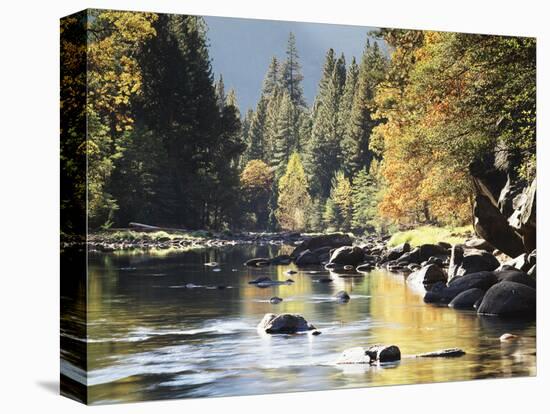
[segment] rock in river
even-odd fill
[[[348,293],[345,291],[339,291],[334,297],[336,298],[338,302],[345,303],[349,302],[350,301],[350,297]]]
[[[334,234],[329,234],[317,236],[304,240],[301,244],[296,247],[290,256],[294,258],[298,257],[300,253],[308,249],[312,251],[324,247],[328,247],[335,248],[352,244],[353,240],[349,235],[345,234],[337,233],[332,233]]]
[[[356,246],[343,246],[338,248],[334,251],[330,257],[329,263],[332,263],[340,265],[347,265],[356,266],[363,262],[364,256],[364,251],[360,247]]]
[[[295,314],[274,314],[270,313],[265,315],[261,322],[260,322],[257,328],[270,334],[290,334],[307,331],[316,329],[313,325],[307,322],[301,315]]]
[[[270,298],[270,303],[273,304],[278,304],[282,302],[283,300],[282,298],[275,296]]]
[[[459,294],[450,302],[448,306],[452,308],[459,309],[472,309],[477,301],[481,299],[485,295],[485,291],[481,289],[477,288],[472,288],[474,289],[469,289]]]
[[[319,265],[320,261],[319,257],[308,249],[309,250],[302,251],[299,255],[295,260],[295,262],[296,266],[298,266]]]
[[[266,266],[270,265],[270,259],[268,258],[254,258],[248,260],[243,264],[246,266],[255,267],[262,266]]]
[[[478,309],[478,314],[487,314],[505,316],[515,316],[534,315],[536,312],[536,290],[526,285],[515,282],[507,281],[503,281],[492,286],[485,295]]]
[[[427,290],[427,291],[431,289],[432,285],[438,282],[446,282],[447,276],[443,270],[438,266],[434,264],[430,264],[425,266],[419,270],[410,274],[407,279],[407,283],[416,287]]]
[[[401,354],[400,350],[397,346],[393,345],[384,345],[378,344],[369,347],[365,352],[369,357],[371,361],[382,362],[380,363],[399,361],[401,358]]]
[[[450,349],[445,349],[437,351],[425,353],[417,355],[415,356],[420,357],[426,358],[443,357],[459,357],[465,355],[465,353],[462,349],[456,348],[448,348]]]

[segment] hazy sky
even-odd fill
[[[208,27],[208,36],[210,44],[210,56],[216,80],[222,73],[227,93],[231,87],[235,89],[242,115],[250,108],[255,108],[266,71],[272,56],[275,55],[280,61],[284,60],[289,31],[295,34],[298,51],[304,77],[303,87],[306,100],[310,105],[316,93],[327,49],[332,47],[338,56],[343,52],[346,58],[346,63],[350,64],[352,56],[355,56],[359,64],[368,33],[375,28],[370,27],[309,23],[213,17],[204,17]],[[385,44],[379,44],[385,50]]]

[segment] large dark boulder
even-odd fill
[[[490,243],[483,239],[479,238],[474,238],[468,240],[464,243],[465,247],[473,249],[484,250],[488,252],[493,252],[495,249]]]
[[[414,287],[419,288],[426,290],[431,290],[432,285],[438,282],[443,282],[443,283],[447,281],[447,276],[443,270],[438,266],[434,264],[430,264],[410,274],[407,279],[407,283],[414,286]]]
[[[448,306],[452,308],[459,309],[473,309],[475,303],[485,295],[485,291],[481,289],[477,288],[472,288],[474,289],[469,289],[459,294],[450,302]]]
[[[451,260],[449,268],[449,273],[450,279],[472,273],[483,271],[492,271],[496,269],[500,266],[500,262],[492,255],[494,254],[481,250],[467,250],[463,252],[463,256],[460,260],[460,248],[453,248]]]
[[[456,290],[460,292],[470,289],[474,288],[478,288],[486,291],[487,290],[496,283],[498,282],[498,279],[493,271],[482,271],[480,272],[471,273],[463,276],[457,277],[448,282],[448,288]]]
[[[335,248],[352,244],[353,242],[352,238],[349,235],[340,233],[332,233],[334,234],[329,234],[311,237],[311,238],[305,240],[299,245],[293,251],[290,256],[296,259],[303,251],[308,250],[313,251],[320,248],[325,247]]]
[[[477,234],[503,253],[513,257],[532,251],[536,246],[536,178],[530,185],[526,185],[524,179],[518,175],[518,167],[523,159],[521,154],[500,146],[492,153],[487,153],[480,157],[470,164],[469,168],[473,181],[475,193],[474,210],[474,226]]]
[[[303,266],[315,265],[319,265],[321,263],[320,260],[319,256],[309,250],[306,250],[301,252],[295,260],[295,264],[300,267]]]
[[[526,252],[530,252],[536,248],[536,179],[534,179],[531,184],[522,191],[523,192],[513,199],[513,204],[514,212],[508,221],[513,229],[520,235]]]
[[[313,325],[307,322],[301,315],[295,314],[266,314],[258,326],[258,329],[270,334],[291,334],[316,329]]]
[[[400,258],[403,254],[408,253],[411,249],[411,247],[409,243],[404,243],[390,249],[383,258],[383,262],[391,261]]]
[[[420,248],[416,247],[410,251],[405,253],[399,257],[396,261],[401,263],[408,264],[414,263],[419,264],[423,261],[421,258],[420,252]]]
[[[503,281],[492,286],[486,293],[477,311],[480,314],[486,314],[504,316],[518,316],[535,315],[536,311],[536,290],[526,285],[515,282],[507,281]]]
[[[448,282],[448,285],[440,284],[434,284],[430,291],[426,292],[424,298],[424,302],[431,303],[448,304],[457,296],[461,293],[468,290],[477,288],[486,291],[499,281],[493,272],[483,271],[454,278]]]
[[[523,284],[532,288],[536,288],[536,279],[524,272],[519,270],[504,270],[495,273],[497,278],[499,282],[507,281],[519,283]]]
[[[364,252],[360,247],[356,246],[343,246],[336,249],[331,255],[329,263],[332,263],[342,265],[350,265],[355,266],[363,262],[364,258]]]
[[[419,246],[419,259],[422,261],[427,261],[430,257],[434,256],[439,257],[443,256],[444,257],[449,255],[448,249],[440,245],[434,244],[426,244]]]

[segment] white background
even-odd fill
[[[550,345],[548,332],[550,285],[547,280],[549,231],[545,213],[547,207],[548,157],[550,52],[549,11],[544,8],[545,1],[495,1],[469,0],[437,1],[409,0],[363,1],[339,0],[310,2],[295,0],[249,1],[236,0],[134,1],[94,1],[66,0],[35,2],[14,0],[3,2],[0,17],[0,103],[0,323],[0,409],[3,413],[22,412],[80,413],[87,408],[57,395],[59,338],[58,181],[58,100],[59,48],[58,18],[87,7],[94,7],[318,22],[534,36],[538,37],[538,88],[539,186],[538,378],[493,380],[249,397],[181,400],[88,408],[100,413],[193,412],[259,412],[266,413],[303,411],[328,412],[352,411],[393,413],[397,411],[418,412],[472,413],[477,412],[506,413],[548,412],[550,390],[548,349]]]

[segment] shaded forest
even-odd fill
[[[512,37],[392,29],[381,29],[365,37],[364,55],[350,58],[331,49],[327,50],[317,94],[311,107],[304,102],[298,40],[290,32],[285,56],[271,58],[256,108],[245,113],[239,111],[235,90],[226,91],[222,76],[214,80],[208,50],[207,28],[201,17],[130,12],[92,11],[84,22],[76,18],[63,20],[62,60],[66,62],[62,78],[62,157],[77,151],[86,154],[88,167],[87,186],[82,185],[82,172],[72,163],[62,163],[62,181],[79,187],[66,192],[77,200],[64,200],[61,207],[87,200],[90,228],[126,227],[130,221],[192,229],[276,231],[281,230],[317,231],[333,230],[363,232],[417,224],[458,225],[471,223],[474,191],[469,169],[473,161],[496,149],[514,154],[518,180],[528,184],[535,176],[536,114],[536,48],[535,39]],[[78,127],[86,118],[87,126],[86,148],[79,148]],[[87,93],[84,102],[78,86],[87,82]],[[389,57],[379,48],[378,41],[388,44]],[[82,42],[82,25],[87,27],[87,43]]]

